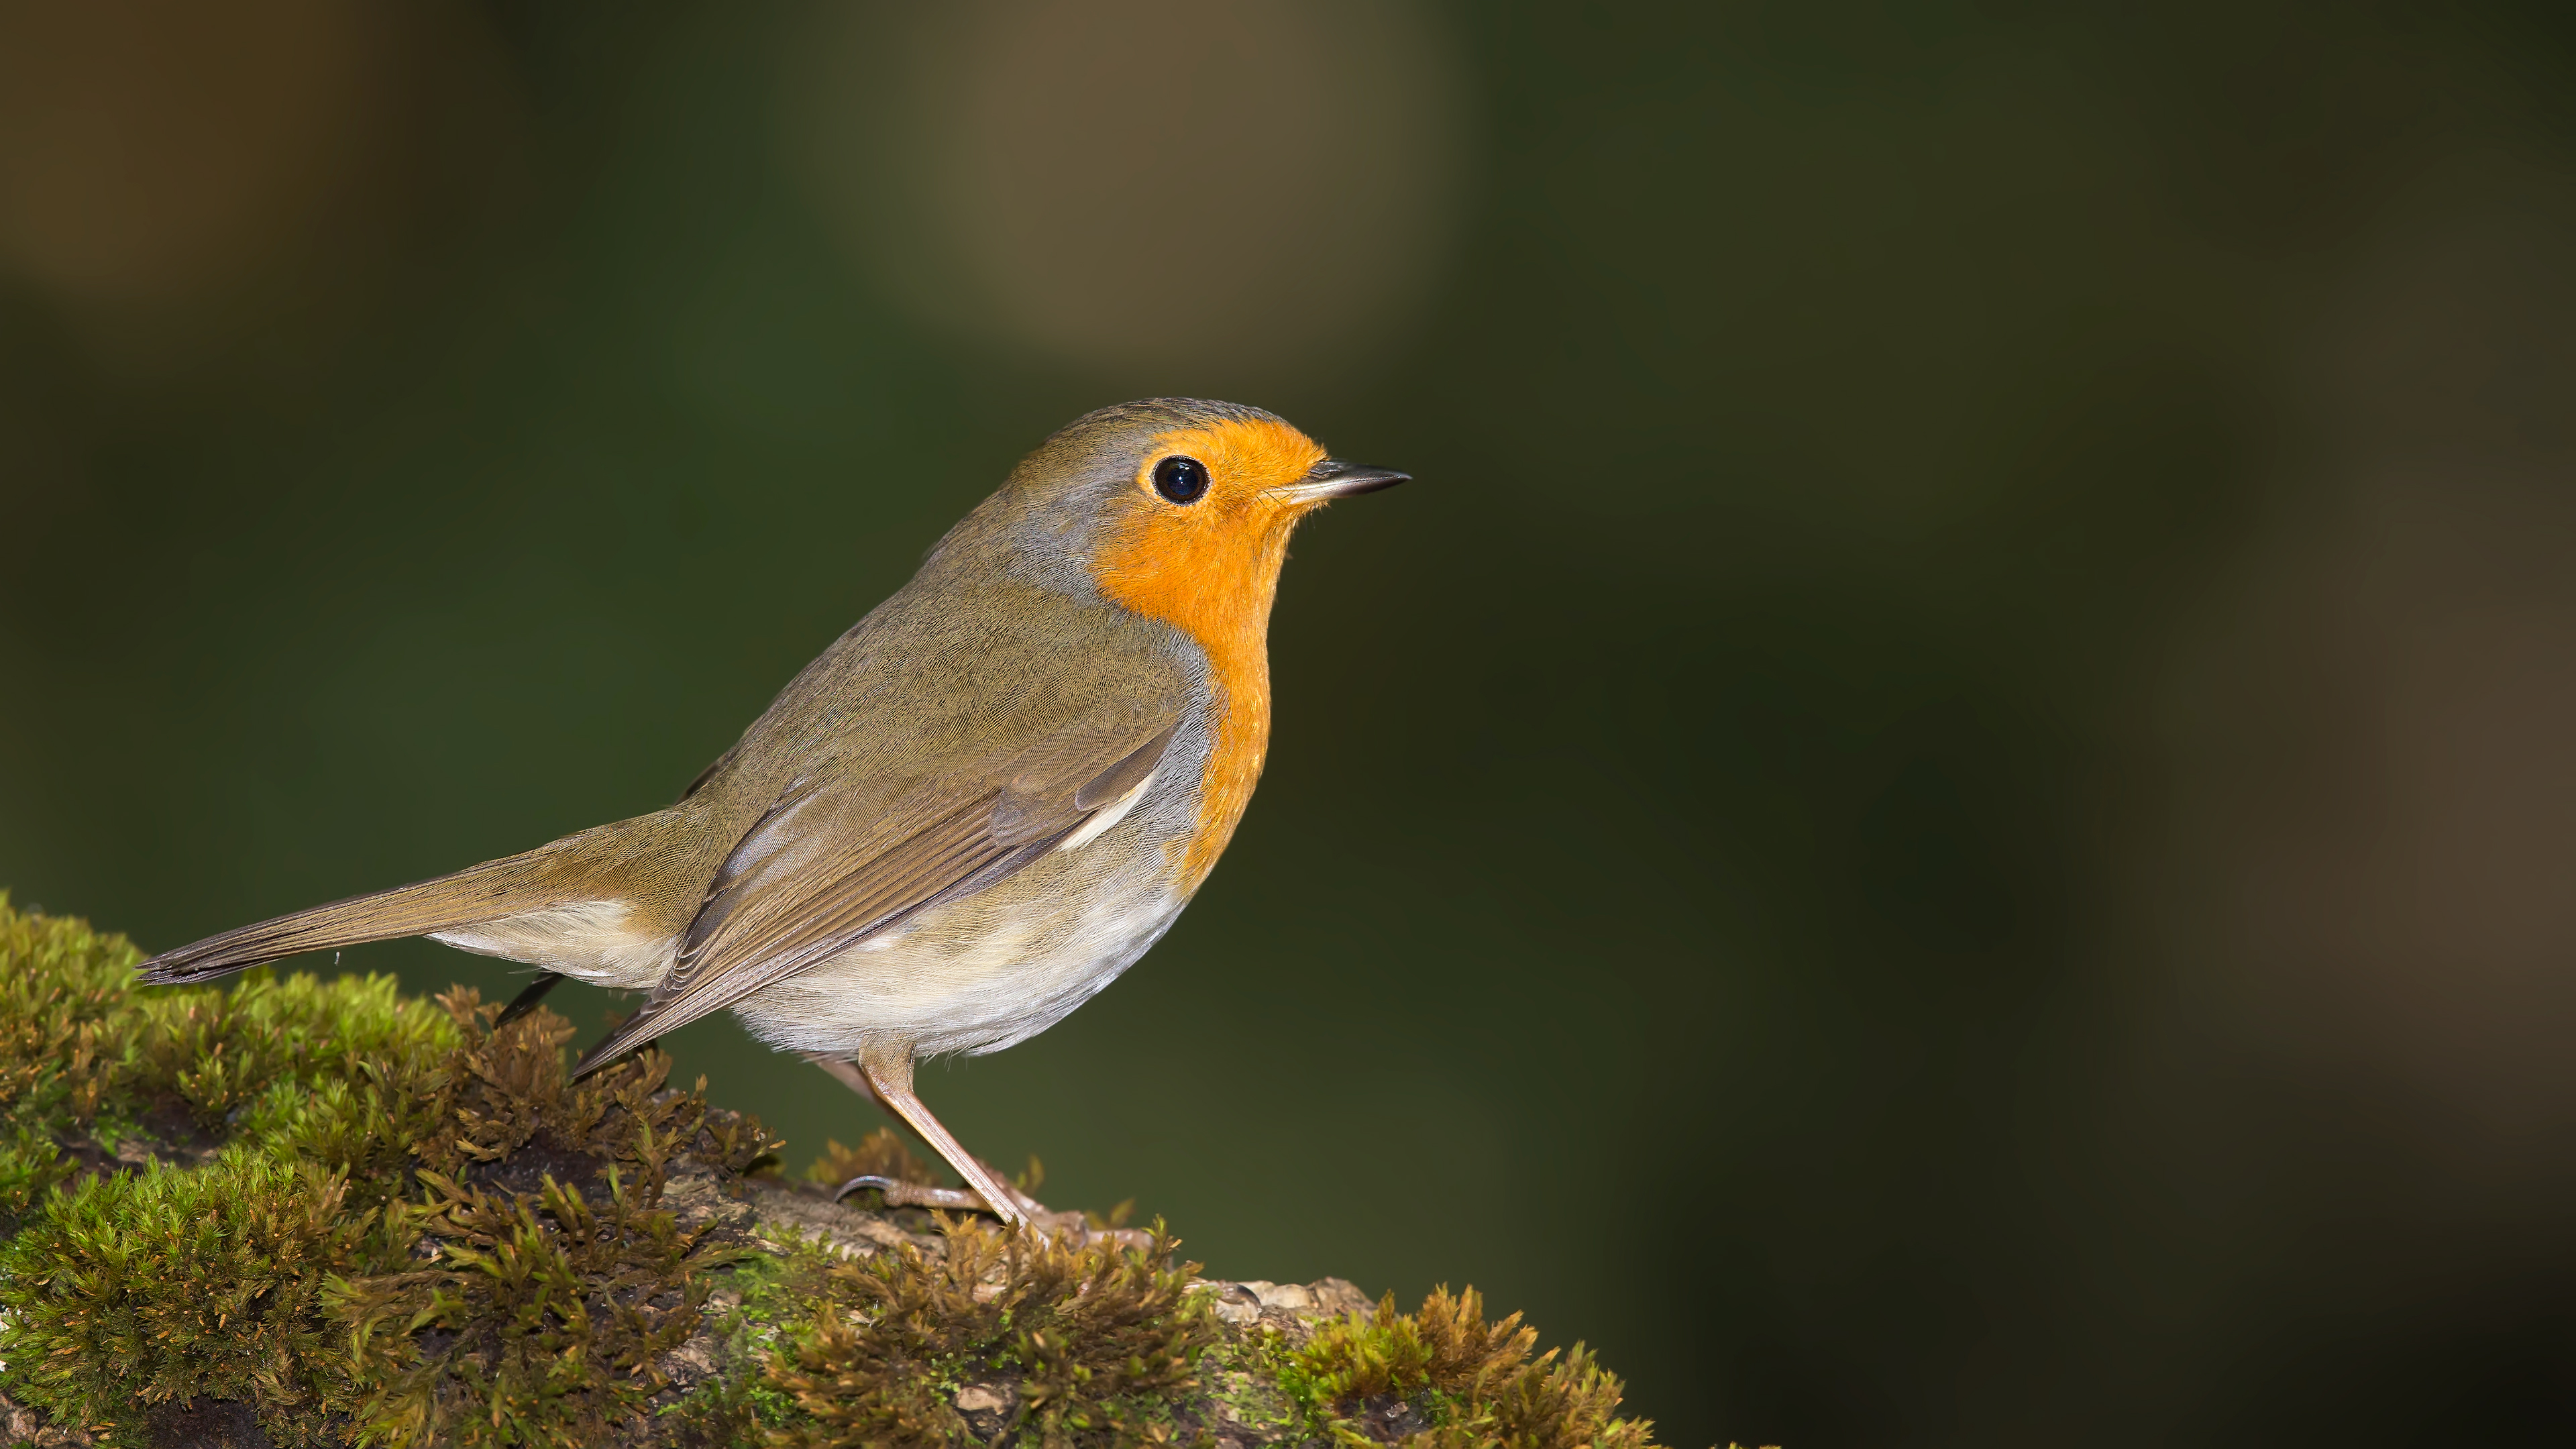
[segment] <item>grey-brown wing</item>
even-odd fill
[[[831,958],[924,909],[983,890],[1041,857],[1097,811],[1145,779],[1177,733],[1177,719],[1128,716],[1104,727],[1068,729],[990,767],[912,786],[889,797],[861,782],[800,780],[788,788],[729,854],[684,937],[674,967],[643,1009],[585,1055],[575,1074],[591,1071],[644,1043]]]

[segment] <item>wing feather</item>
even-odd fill
[[[1149,774],[1178,731],[1176,708],[1155,718],[1128,711],[1063,729],[1011,756],[890,791],[876,781],[799,779],[787,788],[729,853],[686,933],[675,964],[646,1006],[585,1055],[576,1073],[588,1072],[644,1044],[854,947],[922,910],[986,889],[1042,856],[1100,808]]]

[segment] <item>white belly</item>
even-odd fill
[[[909,1041],[918,1055],[999,1051],[1044,1031],[1098,993],[1152,946],[1179,915],[1183,898],[1118,894],[1073,913],[1058,905],[1011,901],[977,912],[980,898],[953,903],[765,990],[734,1007],[753,1034],[779,1050],[852,1057],[877,1038]]]

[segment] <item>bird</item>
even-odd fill
[[[435,878],[246,925],[155,956],[141,968],[147,984],[193,984],[292,955],[415,935],[542,969],[499,1019],[515,1019],[565,977],[647,996],[574,1066],[579,1078],[728,1007],[759,1041],[803,1056],[910,1127],[967,1183],[954,1197],[1023,1229],[1032,1205],[957,1141],[915,1093],[915,1064],[938,1054],[996,1052],[1040,1034],[1104,989],[1172,927],[1234,836],[1265,764],[1271,716],[1267,629],[1290,536],[1302,518],[1333,501],[1409,482],[1407,473],[1343,462],[1275,413],[1222,401],[1156,397],[1095,410],[1055,432],[929,550],[914,576],[818,655],[672,805]]]

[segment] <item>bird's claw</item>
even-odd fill
[[[879,1191],[888,1207],[909,1206],[991,1214],[1008,1218],[1009,1214],[1001,1211],[973,1190],[942,1188],[906,1182],[878,1174],[864,1174],[849,1180],[834,1193],[833,1201],[840,1201],[853,1191],[868,1189]]]
[[[833,1201],[838,1202],[852,1192],[865,1188],[872,1188],[882,1191],[888,1191],[902,1185],[895,1179],[876,1174],[864,1174],[853,1178],[841,1185],[833,1195]]]

